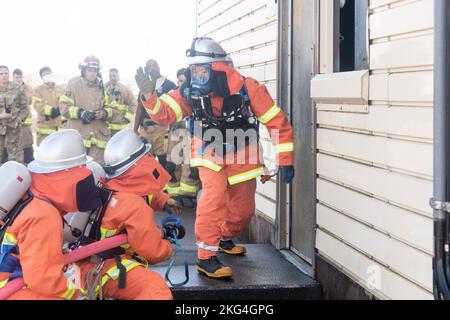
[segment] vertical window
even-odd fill
[[[368,0],[334,0],[334,6],[335,30],[334,39],[335,43],[334,48],[334,72],[342,72],[368,69],[367,38],[367,27],[368,5]]]

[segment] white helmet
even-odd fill
[[[198,38],[194,38],[190,49],[186,50],[186,55],[188,58],[188,64],[191,65],[202,64],[206,64],[216,62],[227,62],[227,58],[228,54],[222,47],[222,46],[212,39],[207,37],[202,37]]]
[[[36,160],[32,162],[28,165],[28,169],[33,173],[43,174],[61,171],[85,165],[93,160],[92,158],[87,156],[82,137],[78,131],[71,129],[51,133],[48,137],[46,137],[37,150]]]
[[[106,177],[109,179],[113,179],[118,177],[123,174],[145,155],[151,150],[151,145],[145,142],[131,130],[122,130],[111,138],[106,147],[104,154]]]
[[[86,167],[93,173],[94,179],[97,185],[99,183],[100,179],[105,178],[106,178],[106,173],[102,166],[98,163],[94,161],[90,162],[89,162]]]
[[[6,216],[8,212],[12,210],[19,201],[27,191],[31,184],[31,177],[30,173],[25,166],[21,164],[16,162],[11,161],[6,163],[0,167],[0,178],[1,182],[0,187],[0,221]]]

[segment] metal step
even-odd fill
[[[219,254],[219,259],[227,266],[233,268],[233,278],[226,280],[218,280],[209,278],[197,272],[196,266],[197,254],[194,232],[194,213],[190,212],[182,215],[183,223],[187,229],[188,236],[182,241],[183,250],[179,252],[170,276],[172,283],[178,283],[185,279],[184,274],[183,255],[188,256],[190,279],[187,285],[179,288],[172,288],[174,299],[193,300],[251,300],[255,299],[262,300],[297,300],[304,299],[308,300],[321,298],[321,287],[319,283],[303,273],[283,257],[279,251],[269,244],[247,244],[247,256],[230,256],[223,254]],[[157,271],[164,277],[169,261],[152,267],[151,269]],[[164,216],[163,214],[156,214],[157,221],[161,221]]]

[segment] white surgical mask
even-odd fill
[[[54,81],[54,79],[52,74],[48,74],[42,77],[43,82],[47,84],[55,82]]]

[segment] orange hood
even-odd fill
[[[244,77],[234,68],[230,67],[227,63],[223,62],[216,62],[212,63],[212,70],[217,71],[225,72],[225,73],[227,77],[228,86],[230,91],[230,95],[234,95],[239,94],[244,84]]]
[[[105,187],[110,190],[121,192],[135,193],[143,197],[160,192],[165,188],[166,184],[170,181],[171,177],[164,168],[160,165],[158,161],[149,155],[146,155],[138,161],[138,162],[122,175],[116,178],[107,181]]]
[[[76,191],[77,183],[87,178],[87,177],[93,173],[85,167],[79,167],[68,170],[47,174],[32,174],[32,182],[30,190],[37,198],[50,201],[62,214],[79,211],[77,204],[77,193]]]

